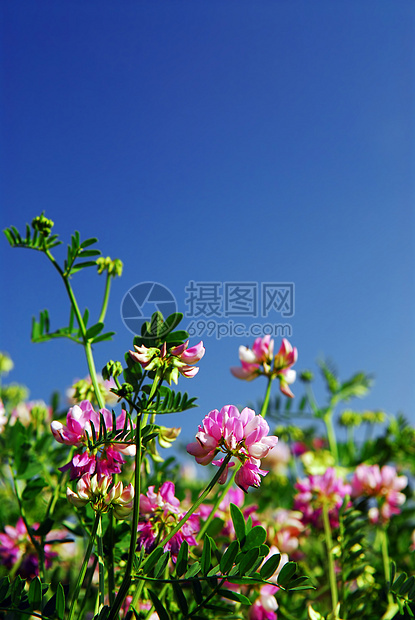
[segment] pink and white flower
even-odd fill
[[[236,482],[245,492],[249,486],[260,486],[260,477],[268,473],[259,468],[261,458],[265,457],[272,448],[277,444],[278,438],[274,436],[268,436],[269,430],[268,424],[261,415],[256,415],[252,409],[245,408],[240,412],[234,405],[228,405],[219,410],[213,410],[206,415],[196,435],[196,441],[187,445],[187,452],[195,457],[198,463],[204,465],[211,463],[220,466],[224,459],[213,461],[219,452],[238,458],[242,464],[236,475]]]
[[[112,509],[117,518],[123,519],[129,515],[133,509],[134,487],[130,484],[124,488],[121,481],[112,486],[113,481],[111,476],[107,476],[85,474],[78,480],[75,493],[68,486],[66,494],[68,501],[77,507],[84,506],[90,502],[94,510],[98,512],[105,513]]]
[[[328,468],[323,475],[312,475],[298,481],[295,486],[299,492],[294,498],[294,509],[302,512],[302,520],[304,524],[311,524],[318,528],[322,528],[323,525],[322,518],[323,505],[325,504],[328,508],[329,519],[332,527],[338,527],[338,513],[345,496],[351,494],[351,488],[350,484],[344,482],[342,478],[338,476],[334,468]]]
[[[396,470],[393,466],[384,465],[381,469],[378,464],[372,465],[361,464],[357,467],[352,480],[352,497],[364,496],[376,498],[378,504],[369,509],[369,519],[374,523],[380,522],[384,523],[388,522],[391,516],[401,513],[400,506],[406,501],[406,497],[401,491],[408,485],[408,478],[403,475],[398,475]]]

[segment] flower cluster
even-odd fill
[[[138,548],[144,547],[148,553],[181,521],[186,513],[180,509],[180,502],[175,496],[175,485],[168,481],[163,483],[156,493],[154,486],[150,486],[146,495],[140,495],[140,521],[138,525]],[[165,551],[170,550],[173,559],[177,558],[180,547],[185,539],[189,545],[198,545],[195,536],[199,529],[199,521],[197,513],[194,513],[181,528],[164,546]]]
[[[1,563],[8,569],[18,566],[17,573],[24,579],[31,579],[38,575],[38,556],[35,548],[31,540],[22,517],[20,517],[17,522],[15,527],[7,524],[4,528],[4,533],[0,533],[0,555]],[[57,556],[57,553],[53,552],[50,545],[46,544],[44,548],[45,554],[45,562],[46,568],[50,568],[53,558]],[[34,523],[31,529],[35,530],[39,527],[39,523]]]
[[[172,381],[176,384],[178,383],[179,374],[187,378],[192,378],[198,373],[199,368],[193,365],[201,360],[205,353],[205,348],[202,341],[196,345],[189,348],[189,339],[185,342],[168,350],[165,342],[160,349],[155,347],[148,348],[144,345],[139,346],[134,345],[135,351],[129,350],[130,357],[148,371],[157,370],[160,374],[170,385]]]
[[[365,496],[377,499],[377,505],[369,508],[369,518],[372,523],[387,523],[392,515],[400,513],[400,506],[404,503],[406,498],[404,494],[400,492],[408,485],[408,478],[403,475],[398,475],[394,467],[386,465],[381,468],[377,464],[373,465],[362,464],[357,467],[352,480],[352,497]]]
[[[111,413],[106,409],[102,409],[97,413],[89,401],[83,401],[78,405],[71,407],[67,413],[66,426],[58,421],[52,421],[51,428],[54,437],[58,442],[84,449],[76,453],[70,462],[63,467],[62,471],[71,470],[71,479],[75,479],[87,473],[91,475],[95,473],[105,476],[121,472],[121,465],[124,461],[123,454],[133,456],[135,452],[135,446],[124,443],[103,443],[96,449],[90,451],[88,447],[93,433],[98,437],[101,423],[105,424],[106,430],[110,433],[113,429],[113,419]],[[116,421],[116,430],[124,430],[127,412],[123,411]]]
[[[87,473],[82,476],[78,481],[76,487],[76,492],[74,492],[68,487],[66,492],[68,501],[77,507],[84,506],[90,502],[95,512],[105,513],[112,509],[116,518],[123,519],[131,513],[133,507],[134,489],[131,483],[124,489],[121,481],[112,486],[112,476],[93,475],[92,477]]]
[[[221,452],[230,457],[236,457],[242,463],[242,467],[236,472],[235,482],[246,492],[249,486],[259,487],[260,483],[260,476],[264,476],[268,472],[260,469],[260,460],[276,445],[278,438],[274,436],[268,436],[269,427],[262,415],[256,415],[252,409],[245,408],[240,412],[234,405],[228,405],[219,410],[214,410],[205,416],[196,435],[196,441],[187,445],[187,452],[195,457],[199,464],[206,465],[212,462],[218,466],[222,465],[224,458],[214,461],[217,454]],[[227,468],[220,480],[222,484],[226,481]],[[234,466],[233,462],[228,466]]]
[[[351,486],[338,476],[334,468],[328,468],[323,475],[311,475],[304,479],[299,480],[295,485],[296,489],[300,492],[294,497],[294,509],[302,512],[302,520],[304,524],[311,524],[318,528],[322,528],[322,517],[323,505],[327,506],[331,527],[338,527],[338,513],[345,496],[351,494]]]
[[[239,357],[242,365],[238,367],[231,367],[231,371],[234,376],[240,379],[250,381],[261,375],[264,375],[271,378],[278,378],[280,383],[280,389],[286,396],[290,397],[294,396],[289,387],[296,379],[296,372],[291,368],[297,360],[298,356],[297,349],[290,344],[288,340],[284,338],[278,352],[274,357],[274,340],[268,335],[262,338],[257,338],[254,342],[252,349],[245,346],[239,346]]]

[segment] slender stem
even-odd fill
[[[114,516],[111,510],[109,514],[108,537],[108,578],[109,600],[109,604],[112,605],[115,599],[115,585],[114,562]]]
[[[98,512],[95,517],[91,534],[87,549],[84,558],[83,562],[75,587],[72,599],[68,620],[72,620],[77,602],[78,602],[78,597],[87,568],[89,559],[91,555],[95,537],[98,527],[100,520],[100,516]]]
[[[133,563],[133,558],[135,557],[137,541],[137,530],[139,519],[139,504],[141,489],[141,469],[142,463],[141,442],[142,414],[137,415],[136,432],[136,447],[134,483],[135,490],[134,497],[132,526],[129,553],[122,583],[109,613],[108,620],[115,620],[130,586],[131,580],[131,574]]]
[[[225,458],[217,473],[216,473],[214,477],[203,492],[192,506],[174,528],[164,539],[160,541],[156,548],[163,547],[182,527],[203,502],[206,498],[217,482],[220,478],[223,472],[227,466],[229,462],[233,455],[228,454]]]
[[[106,279],[104,295],[101,311],[100,315],[98,319],[98,322],[104,322],[105,317],[108,305],[110,289],[111,285],[111,277],[109,273],[110,272],[107,272]]]
[[[265,417],[268,409],[271,390],[272,382],[272,376],[269,376],[265,395],[263,403],[261,408],[260,415],[264,417]]]
[[[326,426],[327,434],[328,439],[331,452],[333,457],[335,461],[335,465],[339,465],[338,451],[337,446],[337,442],[333,424],[332,417],[333,411],[329,408],[323,417],[324,422]]]
[[[139,601],[144,585],[144,580],[140,580],[136,588],[130,605],[130,609],[134,608],[135,610],[136,608],[137,602]],[[161,591],[160,596],[161,598],[162,592],[162,591]]]
[[[237,472],[240,467],[241,463],[239,461],[235,466],[233,473],[226,485],[223,489],[222,493],[218,494],[214,504],[213,503],[212,509],[209,515],[203,524],[197,535],[197,540],[200,540],[208,528],[213,519],[216,512],[220,503],[223,501],[234,482],[235,478]]]
[[[384,572],[386,584],[389,583],[391,578],[390,561],[388,550],[388,545],[387,532],[385,527],[383,527],[378,531],[380,532],[381,542],[382,557],[383,561]],[[392,593],[389,590],[387,596],[388,602],[389,607],[394,604]]]
[[[329,576],[331,595],[332,602],[333,616],[336,612],[336,608],[338,603],[338,597],[337,582],[336,578],[334,561],[332,553],[333,547],[329,517],[329,512],[327,502],[323,502],[323,519],[324,527],[325,539],[327,550],[329,572]]]
[[[98,526],[96,535],[97,543],[98,566],[99,574],[99,607],[98,611],[100,611],[105,602],[105,576],[104,557],[103,552],[102,529],[102,517],[101,513],[98,513],[99,517]]]

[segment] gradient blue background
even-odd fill
[[[125,261],[124,276],[114,282],[106,326],[118,332],[115,341],[95,346],[97,368],[131,348],[132,338],[120,319],[120,303],[129,288],[143,281],[161,282],[174,293],[181,311],[186,311],[184,290],[189,281],[221,281],[294,282],[296,292],[292,342],[299,350],[297,369],[314,368],[317,356],[333,358],[343,379],[360,369],[375,374],[376,383],[370,397],[353,403],[357,408],[381,408],[392,414],[402,411],[414,422],[414,286],[413,209],[414,187],[414,72],[415,6],[412,1],[310,0],[100,1],[3,0],[1,4],[1,229],[13,224],[21,229],[44,209],[66,243],[75,228],[85,237],[97,235],[102,253]],[[66,340],[34,345],[30,341],[31,316],[48,307],[53,329],[64,325],[68,315],[65,292],[51,265],[38,253],[11,249],[4,238],[0,243],[2,267],[1,348],[12,356],[16,367],[7,379],[27,384],[33,398],[48,398],[54,388],[63,392],[74,379],[87,374],[82,349]],[[165,421],[183,427],[184,439],[191,439],[202,416],[212,408],[254,401],[263,395],[264,379],[247,384],[230,376],[229,367],[238,364],[238,347],[253,338],[204,338],[207,351],[196,379],[182,380],[179,387],[198,397],[201,408]],[[72,280],[81,305],[98,312],[104,280],[83,272]]]

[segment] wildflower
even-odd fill
[[[269,427],[262,415],[256,415],[252,409],[245,408],[240,412],[234,405],[228,405],[219,410],[213,410],[206,415],[196,435],[196,441],[187,445],[187,452],[195,457],[199,464],[206,465],[212,462],[218,466],[222,465],[224,458],[214,461],[217,454],[221,452],[230,457],[236,457],[242,464],[236,475],[236,483],[245,491],[251,486],[259,487],[260,483],[260,477],[269,472],[259,469],[260,459],[266,456],[270,450],[277,444],[278,438],[274,436],[267,436],[269,432]],[[228,465],[233,466],[234,462]]]
[[[327,505],[331,527],[338,527],[338,512],[346,495],[350,495],[352,487],[337,476],[336,469],[329,467],[323,475],[310,475],[306,478],[298,481],[295,485],[299,492],[294,498],[294,509],[299,510],[302,514],[302,521],[306,524],[310,523],[316,527],[322,527],[322,515],[323,505]]]
[[[20,517],[17,522],[15,527],[7,524],[4,528],[4,533],[0,533],[0,555],[1,563],[9,570],[18,565],[17,572],[23,579],[32,579],[39,573],[38,566],[38,558],[37,553],[28,533],[22,517]],[[46,568],[50,568],[54,557],[58,555],[51,550],[51,544],[46,544],[44,548],[45,554],[45,564]],[[39,527],[39,523],[34,523],[31,528],[35,530]]]
[[[234,376],[240,379],[250,381],[261,375],[264,375],[272,379],[279,378],[281,392],[290,397],[294,396],[289,387],[296,380],[296,372],[291,368],[297,360],[297,349],[290,344],[288,340],[284,338],[278,352],[274,357],[274,341],[268,335],[263,338],[257,338],[254,342],[252,349],[244,346],[239,347],[239,355],[241,366],[237,367],[231,367],[231,371]]]
[[[113,430],[113,419],[111,413],[106,409],[101,409],[97,414],[89,401],[83,401],[69,409],[66,420],[66,426],[58,421],[53,421],[50,426],[55,439],[61,443],[86,449],[85,451],[76,453],[70,462],[60,469],[64,471],[70,468],[72,479],[77,478],[86,473],[92,474],[96,472],[101,475],[108,475],[121,472],[121,466],[124,461],[122,454],[135,455],[135,446],[124,442],[106,444],[104,440],[97,448],[90,450],[90,441],[94,431],[95,435],[99,437],[100,427],[103,423],[108,433]],[[116,421],[116,430],[121,430],[125,428],[126,412],[124,410]]]
[[[273,538],[272,538],[278,548],[282,553],[291,554],[295,552],[298,548],[299,542],[299,538],[305,528],[301,520],[302,516],[302,512],[278,508],[272,513],[271,518],[272,528],[275,532]]]
[[[140,521],[138,525],[138,542],[139,548],[144,547],[148,553],[180,522],[187,512],[180,509],[180,502],[175,496],[175,485],[169,481],[163,483],[156,493],[154,485],[149,487],[146,495],[140,495]],[[176,560],[181,544],[185,539],[189,545],[198,545],[195,536],[199,529],[198,514],[194,513],[183,526],[164,546],[165,551],[170,550],[173,560]]]
[[[68,501],[77,507],[84,506],[90,502],[94,510],[101,513],[106,513],[112,508],[116,517],[122,519],[129,515],[133,508],[134,488],[131,483],[124,489],[121,481],[112,486],[112,476],[91,475],[87,473],[78,480],[75,493],[68,486],[66,494]]]
[[[12,410],[10,417],[10,425],[13,426],[18,419],[23,426],[28,427],[32,421],[36,427],[43,422],[50,422],[52,415],[52,408],[46,405],[46,404],[42,399],[37,401],[21,402]]]
[[[386,465],[381,468],[377,464],[373,465],[368,465],[362,464],[357,467],[352,480],[352,496],[355,497],[362,495],[369,497],[376,498],[378,504],[369,509],[369,519],[374,523],[380,522],[384,523],[388,522],[392,515],[400,513],[400,506],[404,503],[406,498],[404,494],[400,492],[408,485],[408,478],[403,475],[398,476],[395,468],[391,466]]]
[[[8,420],[3,402],[0,398],[0,433],[3,432]]]
[[[172,348],[168,352],[166,343],[163,344],[161,348],[134,345],[135,351],[129,351],[130,357],[148,371],[153,370],[159,371],[161,376],[171,384],[172,380],[177,385],[179,374],[187,378],[192,378],[198,373],[199,369],[193,365],[201,360],[205,353],[205,348],[202,341],[192,347],[188,348],[189,340],[185,341],[187,342]]]
[[[84,400],[87,400],[96,405],[97,401],[94,387],[90,376],[88,376],[83,379],[77,380],[66,392],[66,394],[69,404],[74,405]],[[118,402],[118,397],[110,390],[116,387],[115,380],[111,377],[107,380],[103,379],[102,375],[98,374],[97,376],[98,386],[102,397],[107,405],[113,405]]]
[[[259,597],[250,608],[248,616],[249,620],[276,620],[277,618],[276,610],[278,609],[278,604],[274,595],[278,591],[278,587],[270,584],[266,584],[260,588]]]

